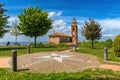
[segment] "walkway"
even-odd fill
[[[105,69],[110,69],[116,71],[120,71],[120,65],[111,64],[105,63],[103,64],[101,64],[100,68]],[[12,57],[0,57],[0,68],[10,68],[9,64],[8,63],[11,58]],[[63,51],[59,51],[62,52],[69,52],[71,50],[65,50]]]
[[[105,63],[101,65],[100,68],[105,69],[109,69],[115,71],[120,71],[120,65],[115,64],[111,64]]]
[[[10,68],[9,64],[8,63],[11,58],[9,57],[0,57],[0,68]]]

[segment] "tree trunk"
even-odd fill
[[[16,39],[15,44],[17,44],[17,36],[16,34]]]
[[[92,38],[92,48],[94,48],[94,40]]]
[[[37,37],[35,33],[34,42],[34,47],[36,47],[36,39]]]

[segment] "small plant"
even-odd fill
[[[44,45],[41,41],[40,43],[37,43],[36,46],[38,48],[45,48],[45,43]],[[34,43],[31,43],[30,46],[34,47]]]
[[[48,43],[46,46],[49,48],[53,48],[57,46],[53,43]]]
[[[34,45],[34,43],[30,43],[30,46],[33,47]]]
[[[120,34],[116,36],[113,42],[113,49],[117,56],[120,57]]]
[[[107,39],[105,42],[105,46],[108,48],[112,48],[113,41],[111,39]]]
[[[45,46],[45,44],[44,44],[40,42],[41,43],[37,43],[37,47],[40,48],[44,48]]]
[[[58,47],[70,47],[70,46],[64,43],[61,43],[56,46]]]

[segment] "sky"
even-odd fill
[[[37,40],[39,42],[47,42],[49,39],[48,35],[53,33],[53,30],[57,31],[55,32],[60,32],[68,34],[70,34],[71,24],[73,17],[75,17],[77,21],[78,29],[78,33],[79,41],[81,41],[85,40],[85,36],[84,38],[81,34],[81,27],[84,23],[84,21],[86,21],[90,18],[94,18],[100,24],[102,28],[102,36],[100,40],[105,40],[111,38],[109,39],[114,39],[116,35],[120,34],[120,0],[0,0],[0,2],[5,4],[4,8],[5,8],[8,10],[5,14],[9,15],[11,17],[8,19],[9,23],[8,25],[11,25],[11,22],[18,18],[17,16],[22,13],[23,13],[25,8],[31,7],[35,7],[37,5],[44,11],[46,11],[50,14],[47,16],[53,20],[53,24],[52,25],[53,29],[52,29],[45,35],[41,37],[38,37]],[[12,41],[13,42],[15,41],[15,37],[10,34],[11,33],[6,33],[3,38],[0,38],[0,42]],[[31,42],[35,39],[27,37],[23,35],[22,35],[18,37],[18,41],[21,42]]]

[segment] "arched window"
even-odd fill
[[[76,30],[74,29],[73,27],[72,31]]]

